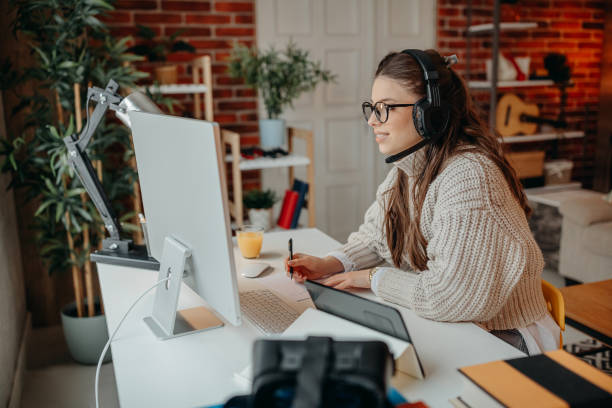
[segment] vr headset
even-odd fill
[[[276,340],[259,339],[254,343],[253,358],[253,382],[251,395],[234,397],[225,404],[224,408],[257,408],[264,407],[325,408],[329,407],[348,408],[375,408],[392,407],[387,398],[387,388],[391,377],[395,371],[394,361],[385,343],[380,341],[336,341],[328,337],[310,337],[302,341]]]

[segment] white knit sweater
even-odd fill
[[[544,264],[541,252],[530,231],[524,212],[513,195],[502,173],[497,166],[483,155],[463,152],[452,158],[429,187],[422,209],[420,228],[427,242],[427,270],[414,273],[406,250],[400,268],[386,268],[377,281],[377,294],[385,300],[411,308],[419,315],[438,321],[469,321],[478,323],[490,330],[499,330],[524,327],[542,318],[547,312],[541,288],[541,274]],[[340,250],[346,268],[358,271],[384,263],[393,264],[384,231],[384,192],[394,185],[399,170],[407,173],[410,189],[417,173],[424,166],[422,150],[397,162],[378,189],[376,199],[365,214],[364,222]]]

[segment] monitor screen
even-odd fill
[[[237,325],[241,323],[230,223],[227,192],[219,128],[216,123],[165,115],[131,111],[129,115],[131,123],[144,211],[147,221],[149,240],[152,256],[161,261],[165,237],[174,237],[191,249],[191,256],[187,261],[187,272],[183,280],[217,312],[231,324]]]

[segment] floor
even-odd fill
[[[94,386],[96,366],[89,366],[76,363],[71,359],[65,342],[61,325],[47,328],[33,329],[28,348],[28,360],[22,399],[22,408],[73,408],[95,407]],[[100,406],[107,408],[118,408],[119,404],[112,362],[102,365],[100,376]]]

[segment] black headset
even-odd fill
[[[410,148],[386,158],[386,163],[392,163],[410,154],[419,149],[428,143],[434,142],[443,135],[448,126],[450,118],[450,109],[448,105],[441,101],[438,83],[439,75],[428,54],[421,50],[413,49],[407,49],[400,52],[409,55],[415,59],[422,69],[424,77],[426,90],[426,96],[417,101],[413,107],[413,120],[416,130],[423,140]]]

